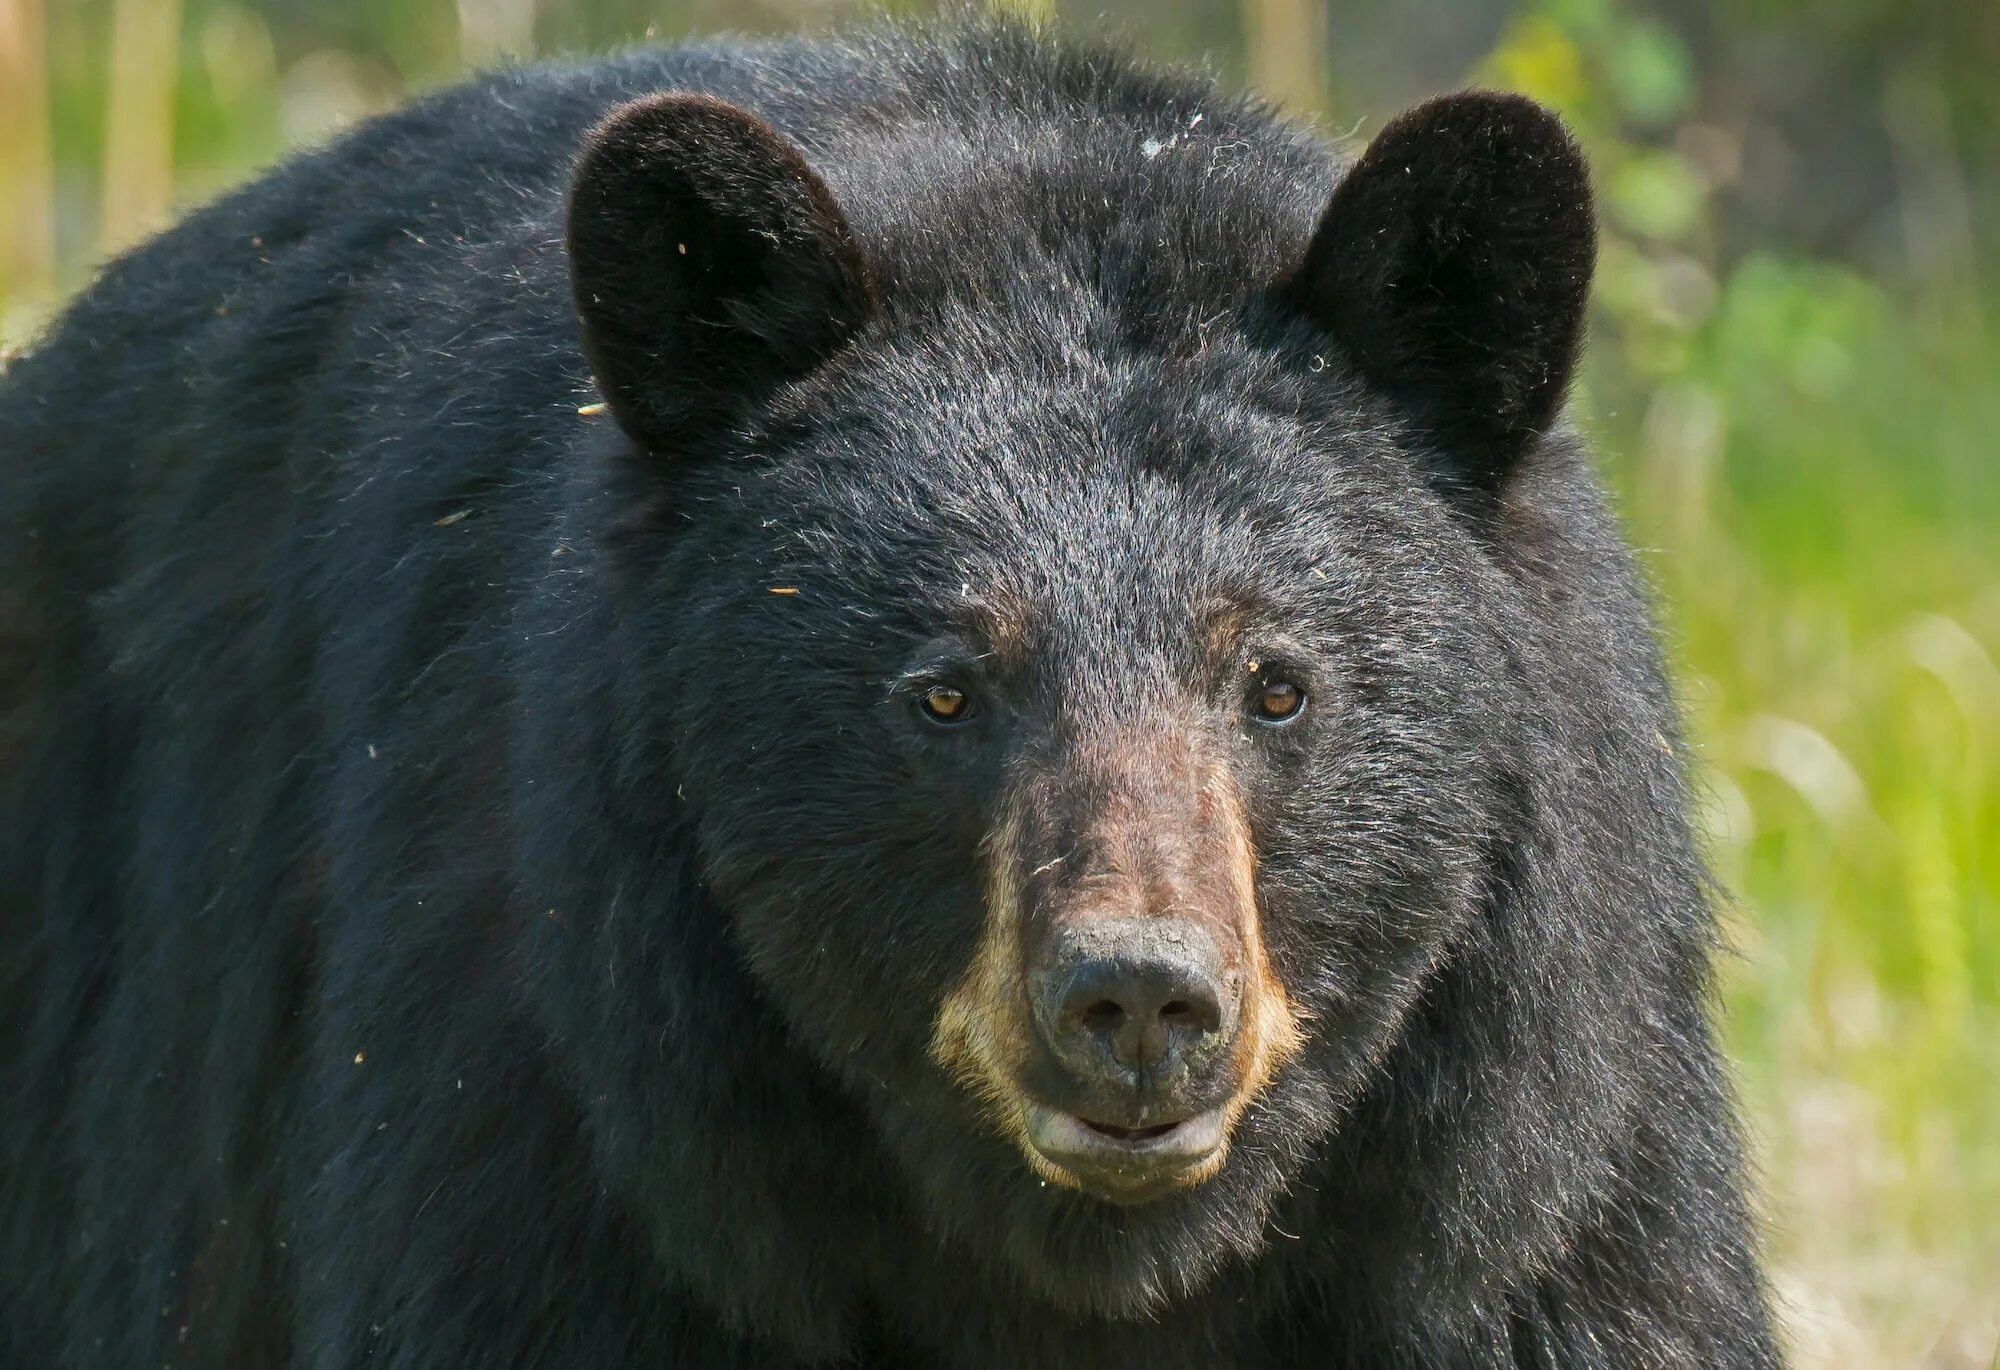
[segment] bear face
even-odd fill
[[[704,875],[749,966],[801,1046],[855,1094],[935,1226],[986,1229],[981,1244],[1043,1296],[1078,1310],[1130,1314],[1200,1287],[1230,1255],[1256,1249],[1271,1207],[1330,1138],[1399,1033],[1424,981],[1478,916],[1520,773],[1506,639],[1518,592],[1482,540],[1486,511],[1552,421],[1574,359],[1592,239],[1581,161],[1559,126],[1524,100],[1474,95],[1434,103],[1386,129],[1303,242],[1277,235],[1224,272],[1170,253],[1110,280],[1102,266],[1023,273],[1006,249],[927,259],[921,231],[853,225],[802,153],[747,114],[703,97],[663,96],[613,114],[586,149],[572,194],[570,244],[584,344],[651,498],[618,534],[622,598],[677,794],[694,814]],[[1202,201],[1166,197],[1146,236],[1200,242]]]
[[[777,456],[725,536],[688,547],[690,560],[726,543],[699,596],[661,614],[660,641],[676,643],[671,720],[712,879],[750,961],[811,1051],[870,1097],[923,1187],[956,1210],[1021,1213],[1027,1230],[1160,1230],[1158,1259],[1188,1280],[1225,1247],[1213,1234],[1257,1231],[1267,1205],[1379,1056],[1423,974],[1475,910],[1506,762],[1483,746],[1503,653],[1475,610],[1493,580],[1462,533],[1458,566],[1426,564],[1416,553],[1455,536],[1441,503],[1411,499],[1391,454],[1308,447],[1311,429],[1212,401],[1168,370],[1101,391],[1062,430],[1107,435],[1083,460],[1009,439],[1050,429],[1045,408],[935,473],[935,396],[891,431],[881,389],[867,388],[868,447],[909,453],[907,486],[810,448]],[[1210,939],[1235,1036],[1206,1079],[1113,1085],[1066,1066],[1033,983],[1059,956],[1048,944],[1097,918],[1165,922],[1191,943]],[[1126,1197],[1117,1172],[1086,1178],[1035,1134],[1038,1110],[1065,1107],[1094,1123],[1137,1127],[1221,1112],[1222,1136],[1181,1170],[1136,1174],[1140,1211],[1112,1211],[1095,1200]],[[1231,458],[1224,478],[1159,471],[1157,432]],[[1073,1262],[1041,1260],[1055,1292],[1087,1289],[1106,1258],[1088,1242]],[[691,479],[688,497],[731,501],[736,486]],[[1267,697],[1300,694],[1296,714],[1267,718]],[[959,702],[952,718],[933,716],[938,691]],[[1338,502],[1340,520],[1300,519]],[[967,1151],[985,1162],[968,1188]],[[1315,523],[1340,535],[1286,533]]]

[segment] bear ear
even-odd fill
[[[1446,456],[1451,482],[1491,496],[1529,445],[1555,421],[1576,364],[1596,249],[1596,231],[1587,168],[1577,145],[1554,115],[1526,98],[1494,92],[1466,92],[1429,101],[1388,124],[1337,186],[1300,264],[1279,286],[1280,299],[1335,335],[1367,381],[1400,405]]]
[[[797,148],[756,117],[710,96],[672,93],[639,99],[615,110],[589,135],[570,188],[567,235],[573,295],[584,348],[600,389],[625,431],[653,450],[672,448],[779,384],[809,372],[863,325],[873,308],[867,265],[834,198]]]

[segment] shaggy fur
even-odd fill
[[[1575,437],[1553,422],[1576,350],[1593,236],[1581,162],[1556,124],[1523,101],[1473,95],[1415,111],[1346,182],[1335,150],[1202,82],[1002,28],[712,44],[494,75],[425,101],[293,161],[113,264],[0,383],[0,1355],[5,1366],[618,1367],[662,1366],[1771,1367],[1724,1074],[1704,1019],[1714,927],[1644,599]],[[1044,1184],[929,1051],[934,1015],[978,946],[995,798],[1028,753],[1053,765],[1107,726],[1183,728],[1229,762],[1254,840],[1262,935],[1306,1036],[1241,1120],[1224,1169],[1200,1188],[1132,1208]],[[1254,734],[1233,722],[1240,679],[1201,676],[1193,629],[1223,603],[1251,657],[1308,689],[1298,725]],[[943,672],[983,700],[965,729],[926,728],[911,698]],[[1018,670],[991,671],[998,621]]]

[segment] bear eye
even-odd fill
[[[1260,721],[1270,724],[1282,724],[1290,722],[1300,714],[1307,699],[1303,690],[1288,681],[1271,681],[1263,685],[1256,696],[1255,709]]]
[[[929,686],[919,698],[919,707],[928,719],[938,724],[951,725],[963,722],[971,714],[971,702],[964,692],[954,687],[942,684]]]

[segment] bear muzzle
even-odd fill
[[[1246,818],[1226,771],[1191,747],[1167,747],[1157,732],[1138,745],[1099,744],[1021,782],[987,843],[989,870],[986,927],[970,967],[940,1006],[933,1055],[970,1089],[1042,1178],[1119,1203],[1143,1202],[1206,1180],[1222,1168],[1236,1121],[1300,1040],[1297,1017],[1265,956],[1255,891],[1255,859]]]
[[[1233,1052],[1240,1019],[1241,974],[1202,924],[1176,916],[1111,916],[1069,920],[1047,940],[1025,977],[1039,1069],[1028,1071],[1035,1100],[1027,1109],[1027,1141],[1040,1155],[1079,1177],[1086,1189],[1129,1202],[1174,1187],[1217,1155],[1227,1140],[1224,1103],[1236,1084]]]

